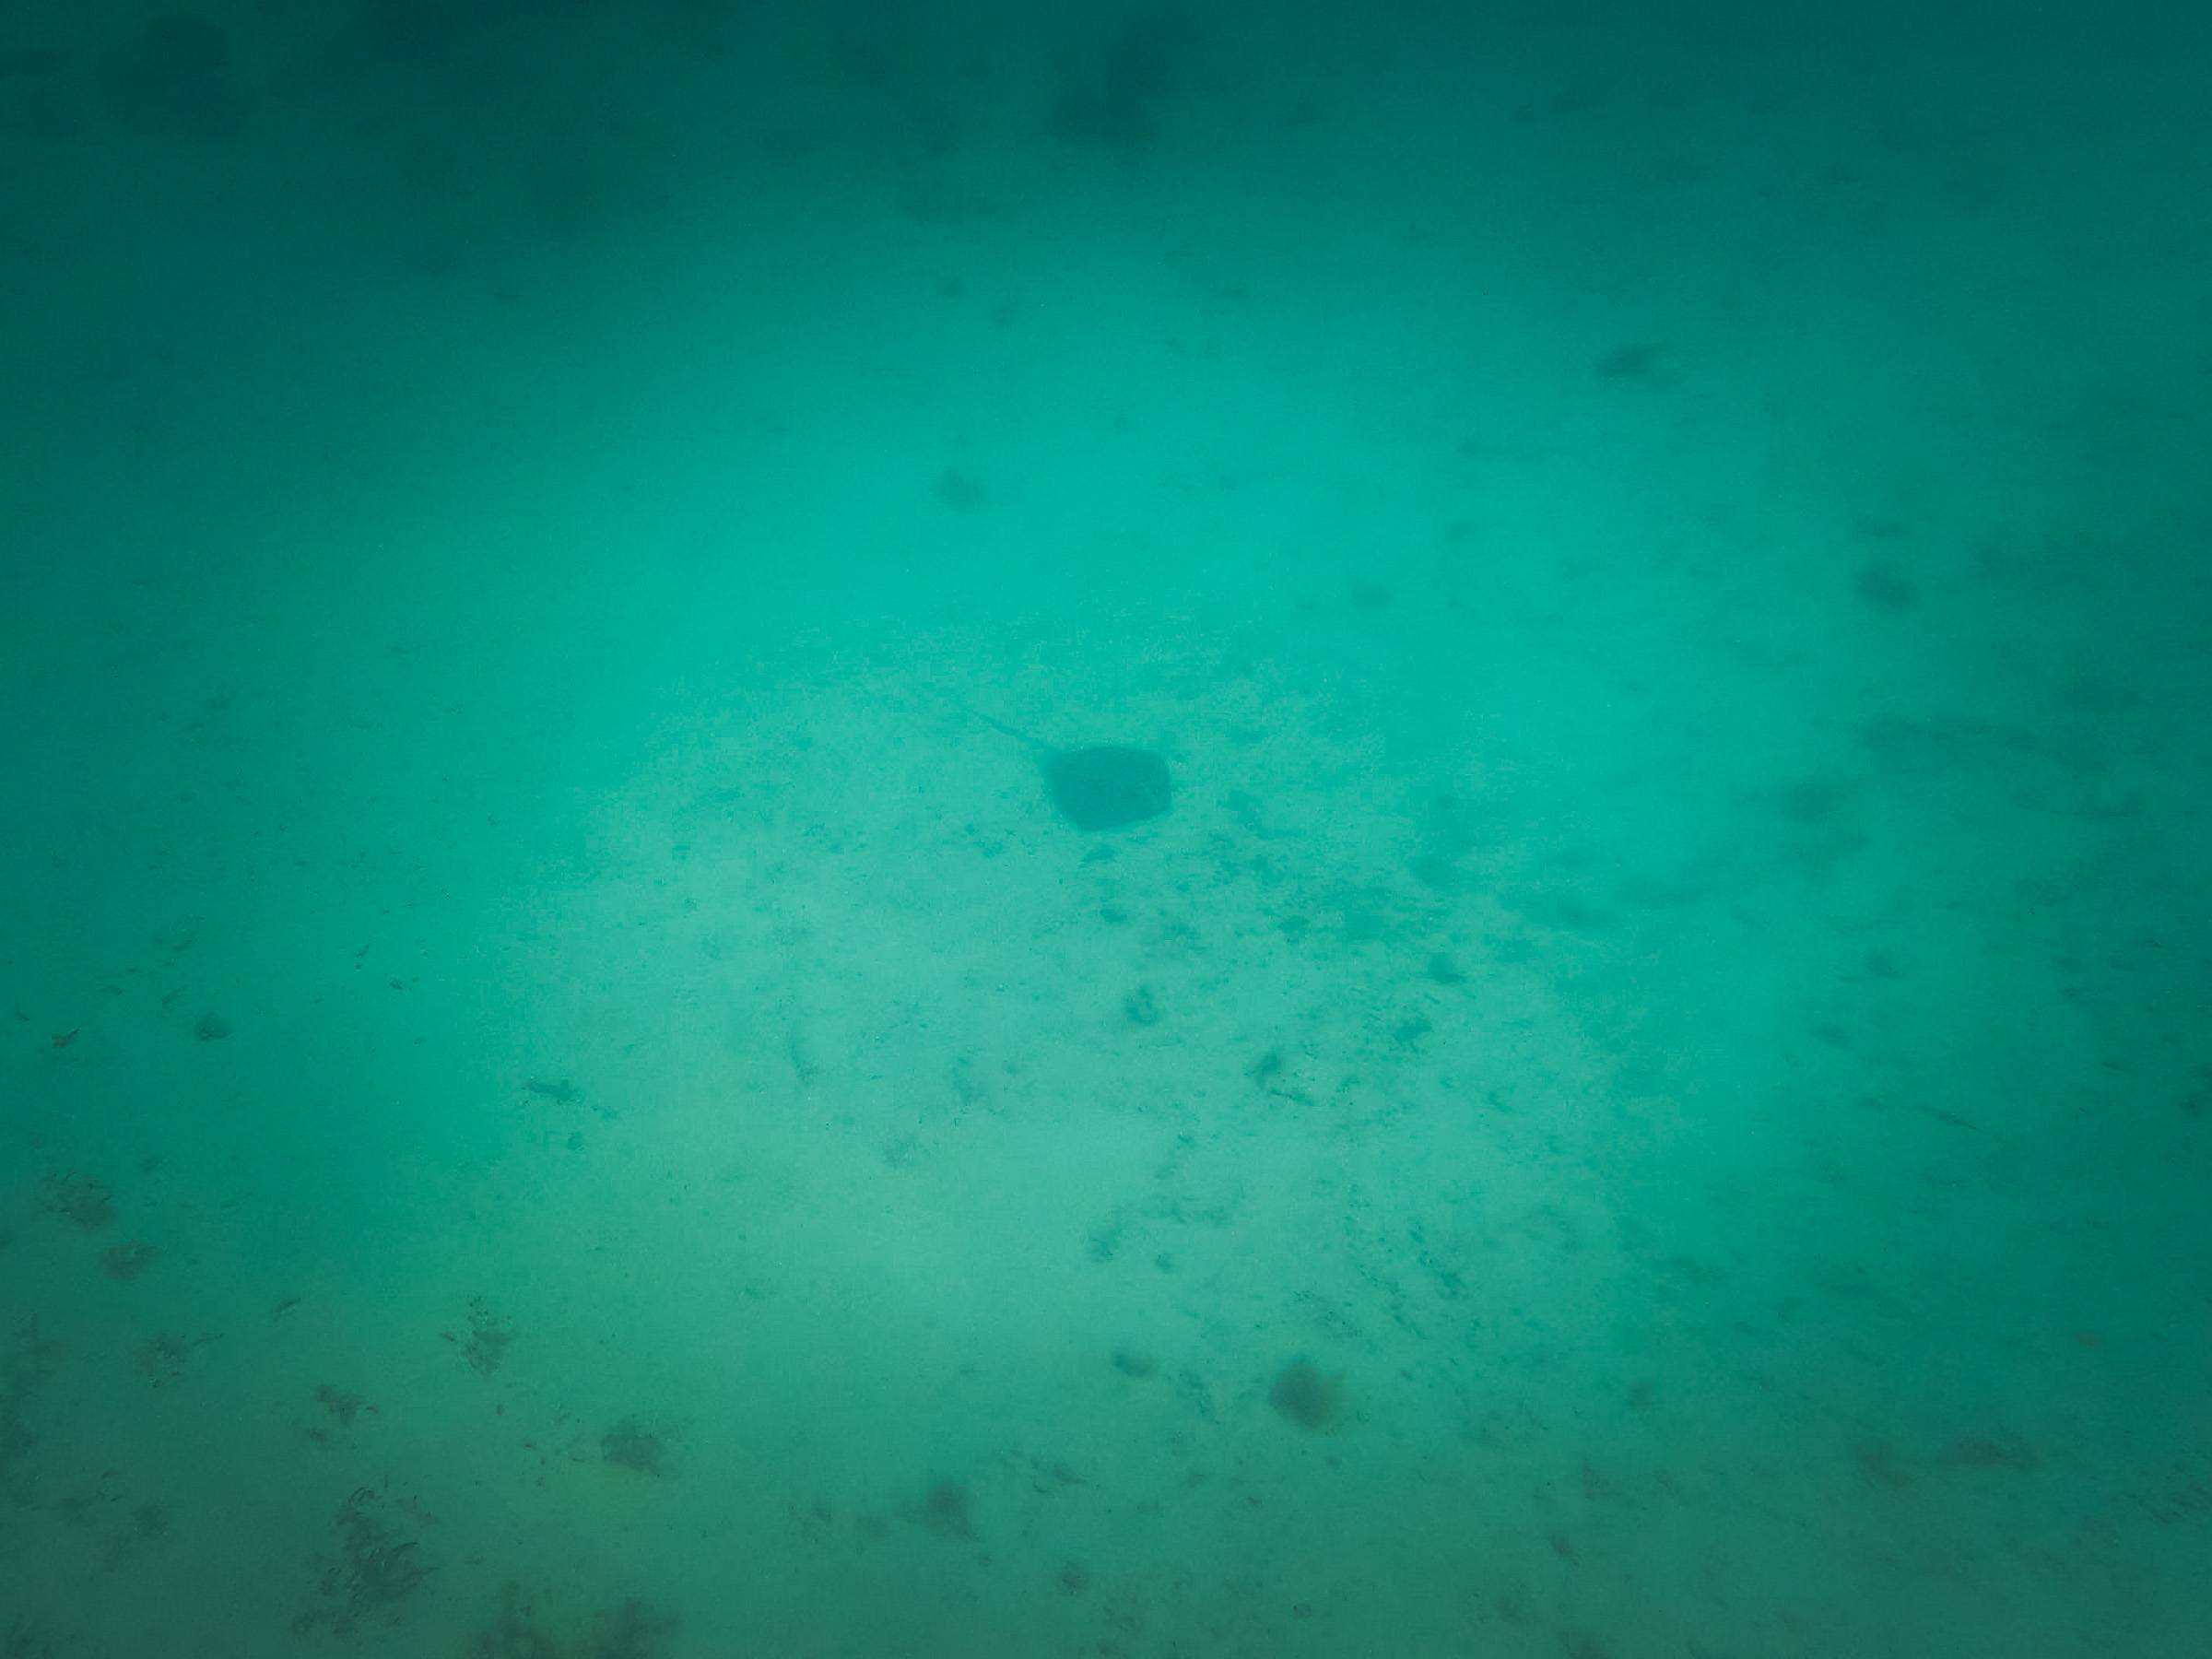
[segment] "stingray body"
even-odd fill
[[[1038,758],[1051,804],[1065,820],[1084,832],[1121,829],[1167,813],[1173,800],[1171,780],[1165,759],[1151,751],[1115,744],[1061,749],[978,711],[970,710],[976,719],[1029,747]]]

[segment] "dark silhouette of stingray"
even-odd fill
[[[1171,806],[1172,789],[1165,759],[1151,751],[1115,744],[1060,748],[971,707],[968,712],[977,720],[1030,748],[1039,760],[1051,803],[1062,818],[1079,830],[1095,831],[1120,829],[1166,814]]]

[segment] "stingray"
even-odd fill
[[[1172,802],[1170,774],[1164,759],[1152,751],[1116,744],[1060,748],[971,708],[974,718],[1029,747],[1038,757],[1050,801],[1061,817],[1081,831],[1118,830],[1167,813]]]

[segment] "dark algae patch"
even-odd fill
[[[502,1592],[500,1608],[493,1622],[479,1632],[467,1649],[468,1659],[659,1659],[677,1628],[676,1619],[641,1598],[631,1597],[585,1620],[582,1629],[564,1630],[512,1583]]]
[[[327,1562],[311,1604],[294,1619],[294,1631],[304,1634],[321,1628],[338,1637],[349,1636],[365,1624],[386,1626],[399,1623],[403,1605],[432,1572],[413,1533],[414,1524],[425,1519],[412,1500],[393,1500],[374,1488],[359,1488],[338,1507],[334,1523],[337,1535],[335,1558]]]
[[[131,1241],[112,1246],[101,1254],[101,1269],[107,1276],[119,1281],[127,1282],[138,1279],[153,1265],[161,1253],[159,1247],[141,1241]]]
[[[109,1187],[100,1180],[71,1172],[48,1177],[44,1186],[47,1206],[70,1223],[87,1231],[97,1230],[109,1225],[114,1218],[114,1203]]]
[[[912,1519],[924,1529],[947,1537],[961,1539],[974,1538],[975,1530],[970,1489],[965,1483],[949,1477],[937,1479],[928,1488],[912,1512]]]
[[[499,1369],[516,1334],[511,1322],[492,1310],[481,1297],[472,1298],[469,1306],[468,1334],[465,1339],[445,1332],[446,1339],[458,1343],[468,1364],[481,1375],[490,1375]]]
[[[1269,1403],[1283,1418],[1310,1431],[1324,1432],[1339,1426],[1346,1407],[1343,1372],[1324,1373],[1302,1357],[1290,1362],[1279,1372],[1269,1393]]]

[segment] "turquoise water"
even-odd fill
[[[2206,901],[2212,557],[2212,28],[2190,9],[1974,6],[1789,16],[1713,6],[1090,8],[400,0],[162,14],[20,0],[0,20],[0,1644],[8,1658],[1368,1655],[1482,1659],[2202,1655],[2212,1546],[2212,988]],[[1054,760],[1093,747],[1139,752],[1084,829]]]

